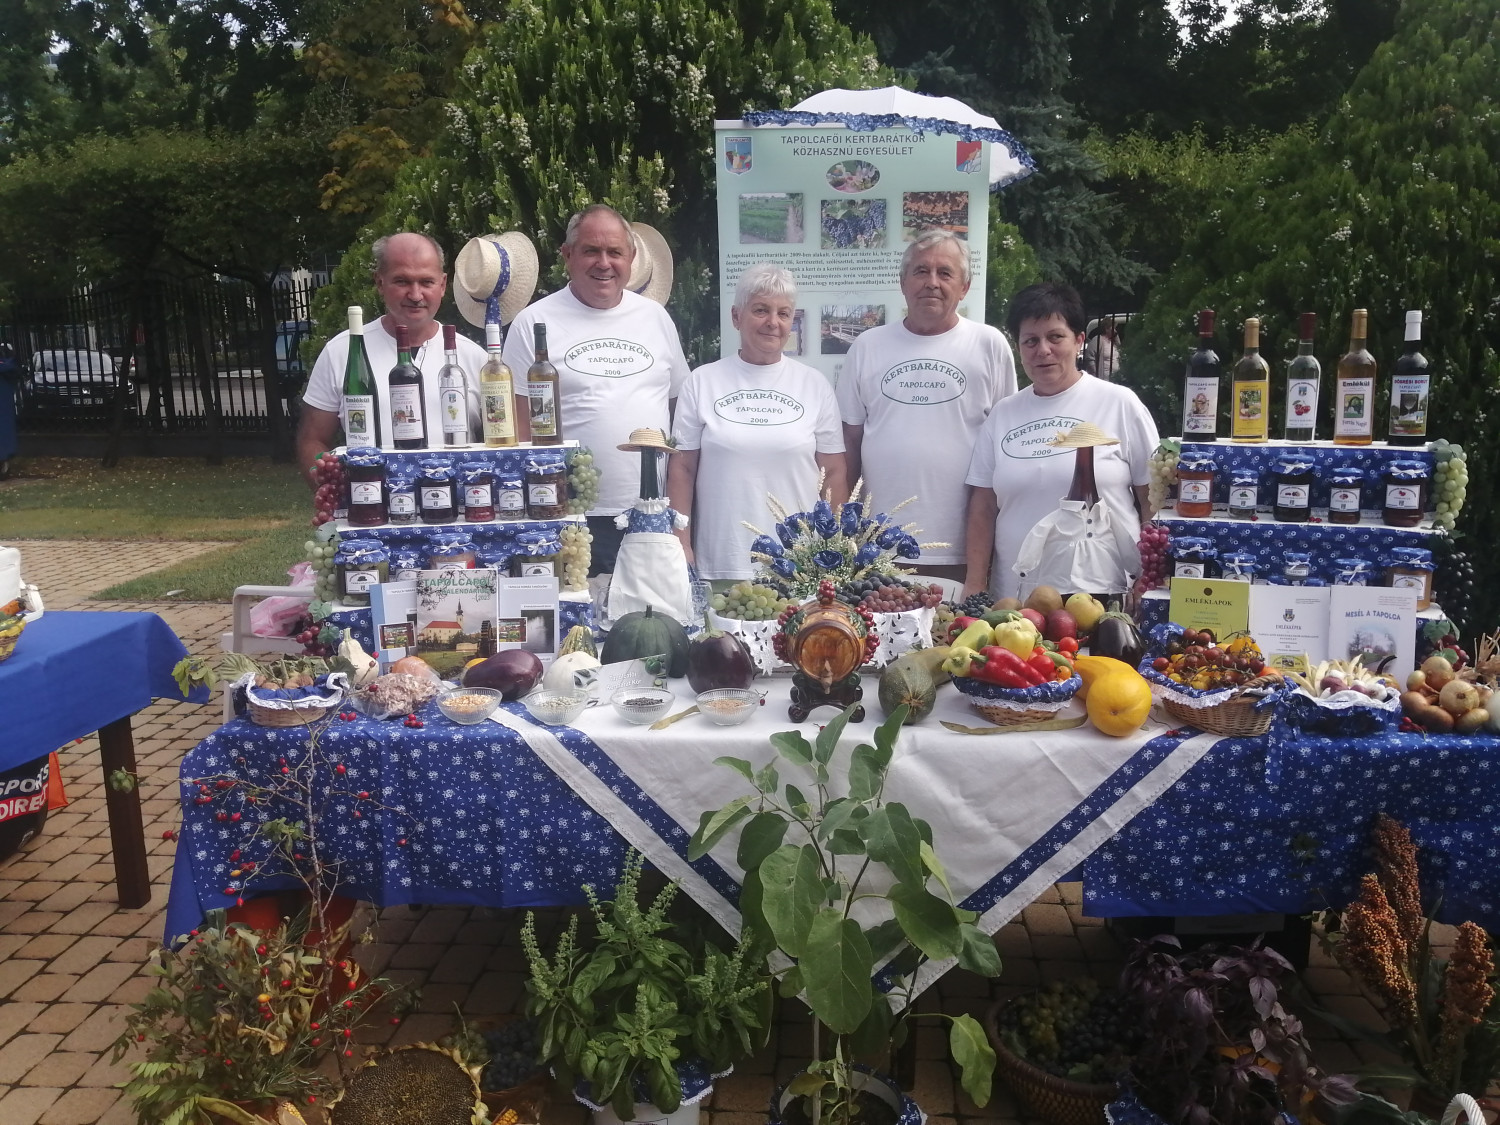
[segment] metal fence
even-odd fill
[[[298,271],[260,287],[221,277],[150,277],[135,283],[92,284],[62,298],[17,299],[0,323],[0,342],[10,347],[17,365],[17,421],[22,431],[106,432],[117,426],[126,433],[179,434],[263,434],[273,432],[273,414],[290,418],[305,379],[300,344],[311,332],[311,298],[327,276]]]

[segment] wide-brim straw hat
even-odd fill
[[[538,277],[538,257],[534,245],[526,235],[515,231],[498,234],[493,233],[471,238],[459,252],[454,264],[454,300],[460,314],[471,324],[483,328],[488,320],[508,325],[528,303],[535,290]]]
[[[632,431],[627,442],[616,447],[620,450],[634,452],[650,449],[672,454],[677,451],[669,442],[664,432],[656,428],[638,428]]]
[[[664,237],[651,226],[639,222],[629,224],[635,252],[630,276],[626,288],[659,304],[665,305],[669,297],[674,275],[672,254]]]
[[[1074,426],[1072,430],[1066,433],[1059,433],[1048,445],[1058,448],[1080,448],[1119,444],[1119,439],[1108,435],[1093,423],[1083,422]]]

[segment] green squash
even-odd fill
[[[649,605],[645,610],[629,613],[615,622],[606,638],[600,655],[601,663],[607,664],[663,654],[668,656],[668,676],[683,677],[688,667],[689,641],[683,626],[673,618],[655,613]]]
[[[935,705],[936,687],[950,678],[941,669],[942,660],[946,658],[950,650],[946,645],[907,653],[894,660],[882,673],[879,681],[878,696],[882,711],[888,718],[900,704],[906,704],[909,710],[903,725],[912,725],[927,717]]]

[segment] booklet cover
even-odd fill
[[[1330,588],[1270,585],[1256,585],[1250,588],[1250,632],[1261,649],[1268,666],[1281,670],[1308,671],[1307,659],[1315,663],[1329,658],[1328,641]],[[1352,587],[1336,587],[1332,589],[1357,589]]]
[[[1249,605],[1251,584],[1241,581],[1178,577],[1170,580],[1169,620],[1185,628],[1211,630],[1216,638],[1221,640],[1232,634],[1246,631],[1249,626]]]
[[[1417,589],[1409,588],[1335,586],[1330,588],[1329,633],[1328,656],[1332,659],[1349,660],[1360,656],[1366,667],[1387,672],[1402,684],[1415,666]]]
[[[370,588],[373,632],[376,646],[375,655],[382,673],[389,671],[390,665],[407,655],[416,653],[417,585],[415,578],[374,585]]]
[[[559,641],[558,618],[559,584],[557,577],[534,576],[501,579],[498,585],[497,610],[495,621],[495,649],[524,648],[536,654],[546,667],[555,659]]]
[[[499,576],[494,568],[423,570],[414,581],[416,593],[416,652],[446,679],[455,679],[470,660],[492,654],[498,643],[497,629]]]

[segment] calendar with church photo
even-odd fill
[[[494,654],[501,645],[498,598],[499,576],[495,569],[422,570],[416,580],[416,652],[445,678],[455,679],[469,661]]]

